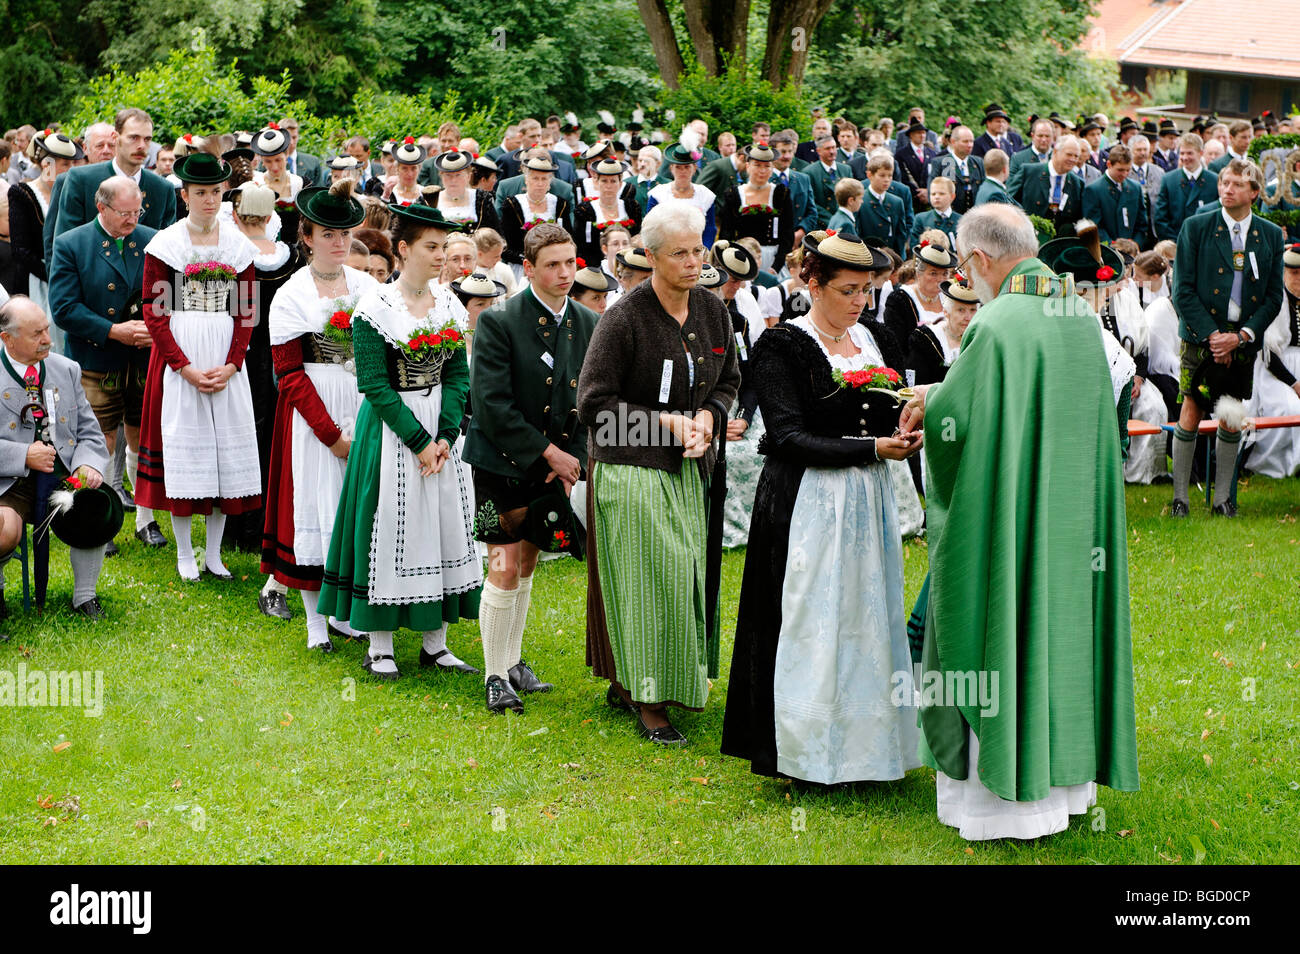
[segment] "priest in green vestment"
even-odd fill
[[[1138,789],[1123,474],[1113,392],[1098,320],[1065,278],[1057,277],[1037,259],[1034,229],[1023,212],[1010,205],[990,203],[962,217],[957,238],[983,306],[963,337],[961,353],[942,384],[918,389],[899,423],[904,433],[925,426],[931,592],[922,646],[921,700],[922,758],[939,772],[940,820],[958,825],[945,815],[944,788],[975,778],[979,788],[976,823],[960,825],[964,838],[1034,837],[1067,827],[1064,807],[1055,821],[1024,804],[1067,793],[1070,815],[1088,810],[1097,782],[1126,792]],[[1012,820],[1005,826],[987,816],[1001,813]]]

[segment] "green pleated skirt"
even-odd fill
[[[706,627],[705,594],[707,515],[705,483],[694,460],[687,460],[676,474],[653,468],[595,462],[591,474],[597,559],[602,601],[617,680],[639,702],[653,704],[664,702],[701,710],[707,701],[710,677],[717,677],[719,625],[710,633]]]

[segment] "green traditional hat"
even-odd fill
[[[865,243],[858,236],[846,236],[838,234],[833,230],[816,230],[805,235],[802,243],[805,250],[827,260],[852,269],[866,271],[892,271],[893,261],[881,250]]]
[[[297,209],[303,218],[322,227],[337,229],[348,229],[357,227],[364,221],[366,212],[360,203],[349,195],[336,194],[331,188],[311,187],[302,189],[298,194],[296,201]]]
[[[1075,279],[1076,285],[1086,285],[1094,287],[1111,287],[1123,280],[1125,267],[1122,256],[1113,248],[1101,244],[1096,225],[1089,220],[1081,219],[1076,225],[1077,235],[1058,238],[1044,244],[1039,250],[1037,257],[1052,271],[1058,274],[1069,274]]]
[[[749,281],[757,276],[759,269],[759,264],[747,250],[739,245],[732,244],[725,240],[719,240],[713,244],[713,256],[715,260],[715,266],[729,278],[741,281]]]
[[[229,163],[206,152],[195,152],[176,161],[173,170],[174,174],[186,184],[208,185],[224,183],[232,176],[233,171]]]
[[[57,537],[71,547],[89,549],[100,547],[112,540],[121,529],[124,517],[122,502],[119,494],[106,483],[94,489],[84,488],[73,492],[71,506],[60,510],[52,516],[50,528]]]
[[[418,202],[407,206],[391,203],[386,207],[403,221],[419,224],[429,228],[436,228],[450,232],[459,232],[465,230],[465,223],[458,222],[445,218],[441,211],[433,207]],[[299,206],[301,210],[301,192]]]
[[[667,163],[681,165],[693,165],[702,158],[698,133],[694,129],[686,128],[682,132],[678,141],[662,150]]]

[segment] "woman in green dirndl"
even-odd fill
[[[468,524],[474,509],[473,491],[453,447],[461,425],[470,383],[465,347],[466,311],[454,295],[433,283],[442,266],[447,235],[461,228],[427,205],[391,206],[396,218],[394,245],[405,263],[397,281],[371,289],[358,301],[352,319],[357,384],[365,399],[358,414],[334,531],[326,560],[319,609],[371,634],[364,669],[387,680],[399,677],[393,653],[393,630],[406,627],[423,633],[420,665],[478,673],[451,653],[445,644],[447,624],[478,616],[483,569]]]

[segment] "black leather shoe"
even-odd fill
[[[486,704],[489,711],[495,714],[500,714],[509,709],[519,713],[523,711],[523,704],[513,689],[498,676],[492,675],[488,679],[485,686]]]
[[[525,693],[548,692],[554,688],[553,684],[544,682],[540,680],[526,662],[522,660],[507,672],[512,686],[516,691]]]
[[[86,617],[94,621],[102,620],[106,618],[106,613],[97,597],[92,597],[91,599],[79,605],[73,607],[73,612]]]
[[[123,487],[115,488],[122,502],[124,512],[131,513],[135,512],[137,507],[132,493]]]
[[[1184,518],[1189,516],[1189,506],[1187,502],[1176,499],[1171,503],[1170,516],[1176,518]]]
[[[267,616],[287,621],[292,618],[285,595],[277,590],[259,593],[258,600],[258,606],[261,613]]]
[[[461,661],[445,664],[439,661],[444,657],[452,655],[448,650],[444,649],[435,654],[429,654],[422,647],[419,656],[419,667],[424,668],[434,667],[443,671],[452,671],[470,674],[481,674],[481,670]]]
[[[323,643],[315,645],[309,645],[308,648],[311,651],[315,651],[327,654],[335,652],[335,648],[332,642],[327,638]]]
[[[1222,504],[1214,505],[1212,509],[1212,514],[1218,516],[1233,517],[1237,517],[1237,506],[1230,500]]]
[[[220,573],[215,571],[205,565],[202,569],[202,574],[209,575],[216,580],[222,582],[230,582],[234,580],[234,575],[228,572]]]
[[[373,668],[373,662],[384,660],[395,660],[391,654],[384,654],[372,655],[367,652],[362,664],[364,669],[369,673],[377,678],[390,681],[396,681],[399,677],[401,672],[395,671],[391,672],[377,671]]]
[[[632,709],[636,717],[638,734],[655,744],[662,745],[687,745],[687,740],[675,727],[668,725],[652,729],[647,726],[641,716],[641,710],[639,706]]]
[[[120,551],[118,547],[114,541],[110,540],[105,546],[105,557],[107,558],[119,555]]]
[[[135,537],[147,546],[153,548],[157,548],[166,546],[168,541],[162,533],[158,524],[156,521],[151,521],[148,525],[135,531]]]
[[[631,712],[633,707],[626,701],[622,697],[611,683],[608,689],[605,697],[608,705],[612,708],[618,711]]]

